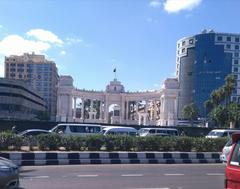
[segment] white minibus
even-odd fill
[[[83,135],[83,136],[87,135],[100,134],[102,132],[102,128],[101,125],[89,124],[79,124],[61,123],[63,124],[59,124],[52,129],[51,128],[50,132],[54,132],[63,135]]]
[[[103,135],[123,135],[136,136],[138,132],[137,131],[135,128],[131,127],[127,127],[113,126],[108,126],[104,128],[103,129],[102,131]]]
[[[140,134],[138,135],[142,137],[147,136],[179,136],[179,133],[177,129],[171,128],[143,128],[141,129],[140,129],[138,133]]]
[[[231,137],[231,135],[235,132],[240,132],[240,130],[236,130],[224,129],[214,129],[212,130],[207,134],[206,138],[212,138],[227,137]]]

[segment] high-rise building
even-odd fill
[[[37,55],[33,53],[31,54],[25,53],[20,56],[12,55],[8,57],[5,57],[5,78],[17,79],[24,80],[28,81],[31,86],[41,95],[46,103],[48,113],[51,119],[51,120],[55,120],[56,115],[57,95],[57,89],[58,75],[57,68],[55,62],[47,60],[44,55]]]
[[[194,102],[197,106],[202,117],[206,116],[207,113],[204,107],[204,102],[208,100],[212,91],[223,85],[225,82],[224,80],[227,75],[232,73],[237,81],[240,79],[240,34],[222,33],[218,33],[211,30],[203,30],[201,34],[194,35],[189,37],[184,37],[177,42],[176,68],[176,72],[180,87],[179,101],[178,106],[178,117],[183,118],[182,112],[184,105]],[[231,96],[231,101],[240,102],[240,83],[236,82],[237,84]]]

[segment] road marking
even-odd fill
[[[50,177],[48,176],[36,176],[32,177],[21,177],[24,179],[48,179]]]
[[[142,174],[123,174],[120,176],[125,177],[140,177],[144,175]]]
[[[177,173],[175,174],[163,174],[166,176],[184,176],[184,174]]]
[[[129,188],[132,189],[171,189],[169,188]]]
[[[224,173],[208,173],[205,175],[210,176],[224,176]]]
[[[77,175],[77,177],[98,177],[100,175]]]

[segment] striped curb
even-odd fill
[[[0,157],[4,157],[10,159],[18,165],[20,166],[37,165],[64,165],[87,164],[173,164],[210,163],[221,163],[220,158],[220,153],[206,152],[199,153],[195,152],[5,152],[0,152]]]

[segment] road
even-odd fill
[[[221,164],[169,164],[171,165],[163,164],[146,164],[132,165],[134,164],[126,165],[121,164],[119,165],[84,165],[60,166],[22,167],[21,177],[20,181],[21,189],[201,189],[205,188],[210,189],[221,189],[224,185],[224,170],[225,166]]]

